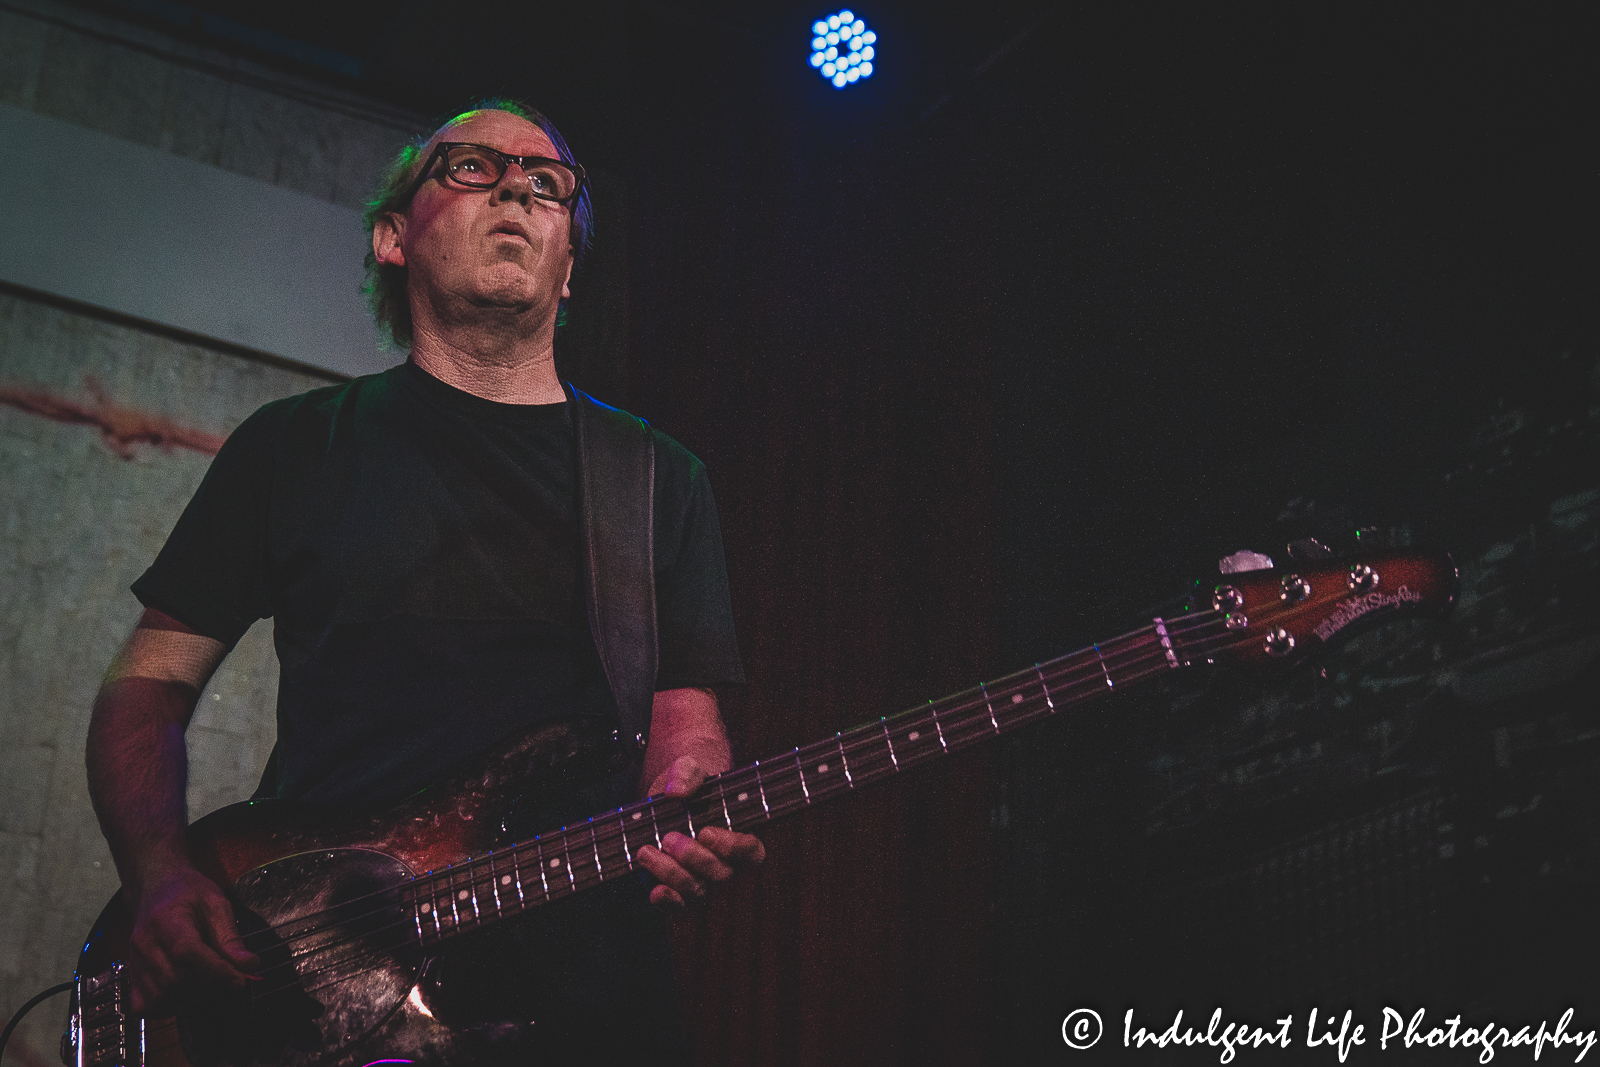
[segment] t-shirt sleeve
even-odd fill
[[[266,545],[268,508],[272,485],[277,421],[269,404],[241,424],[225,442],[153,564],[130,588],[143,606],[161,611],[231,648],[255,621],[272,614]]]
[[[736,639],[720,527],[715,503],[703,463],[691,459],[677,507],[673,507],[666,523],[658,522],[656,588],[659,657],[656,691],[693,687],[714,689],[745,682]]]

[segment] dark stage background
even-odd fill
[[[878,77],[836,93],[803,64],[813,6],[639,3],[542,6],[333,3],[304,7],[212,0],[205,10],[358,58],[365,92],[433,114],[475,94],[509,90],[545,106],[599,171],[597,247],[557,354],[582,385],[653,420],[707,460],[719,495],[750,689],[727,700],[739,754],[756,758],[1124,630],[1165,609],[1225,553],[1310,536],[1348,547],[1359,525],[1390,541],[1447,546],[1464,570],[1461,609],[1446,623],[1396,623],[1292,681],[1188,676],[771,830],[767,868],[678,929],[702,1063],[997,1063],[1061,1057],[1060,1018],[1081,1003],[1165,1024],[1175,1007],[1269,1020],[1285,1011],[1427,1005],[1434,1014],[1554,1019],[1573,1003],[1594,1024],[1596,824],[1600,371],[1595,322],[1596,168],[1592,39],[1558,11],[1312,7],[873,3],[857,9],[880,34]]]

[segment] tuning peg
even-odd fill
[[[1287,553],[1291,559],[1297,562],[1308,562],[1328,558],[1333,555],[1332,550],[1314,538],[1305,538],[1289,542],[1286,548]]]
[[[1274,566],[1273,560],[1268,555],[1248,550],[1239,550],[1219,560],[1218,565],[1221,574],[1232,574],[1263,570],[1271,570]]]

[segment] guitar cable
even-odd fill
[[[17,1011],[0,1034],[0,1056],[2,1056],[7,1043],[25,1015],[40,1003],[60,993],[72,990],[75,986],[74,982],[68,981],[53,986],[34,996]]]

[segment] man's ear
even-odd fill
[[[372,236],[374,256],[379,264],[400,267],[406,267],[405,255],[402,245],[405,218],[397,213],[389,212],[381,215],[375,220]]]
[[[563,281],[562,300],[571,299],[570,280],[575,261],[575,252],[569,245],[569,254],[566,275]]]

